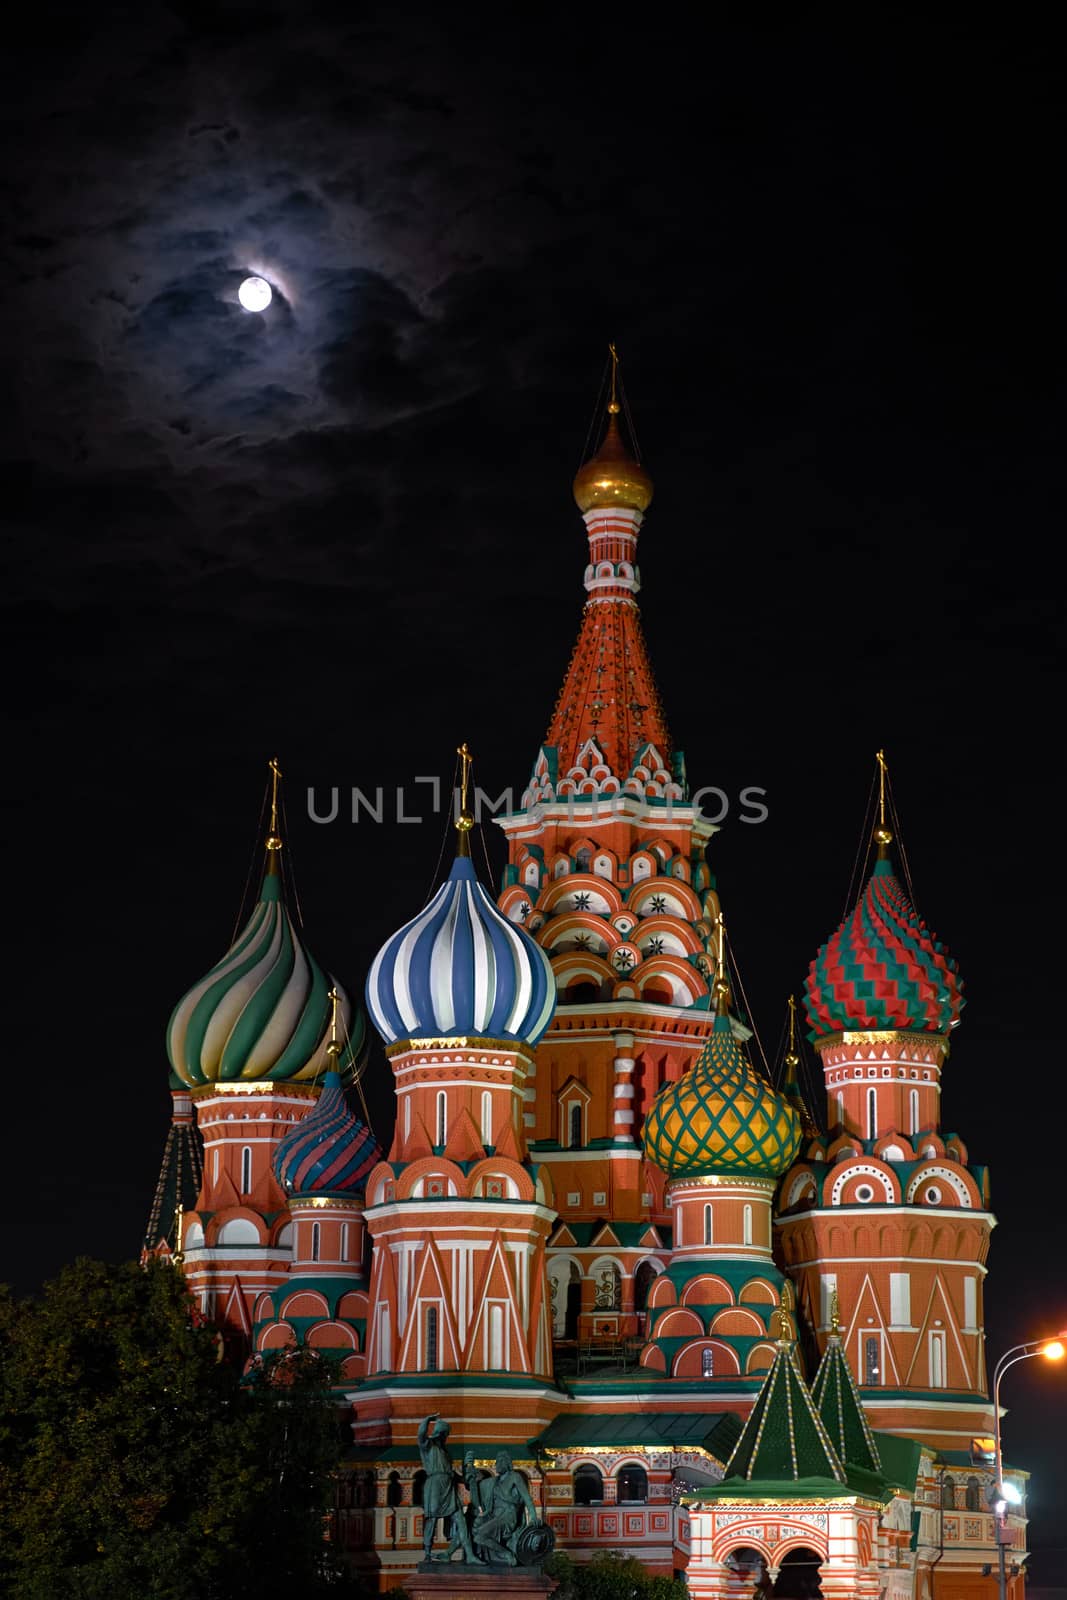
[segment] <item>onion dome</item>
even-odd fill
[[[372,1133],[350,1110],[345,1100],[340,1076],[333,1070],[326,1072],[323,1089],[315,1106],[282,1140],[274,1153],[273,1166],[276,1177],[288,1195],[361,1191],[371,1171],[382,1158],[380,1149]]]
[[[613,399],[608,407],[609,417],[605,436],[597,453],[579,469],[573,484],[573,494],[579,509],[583,514],[600,507],[616,507],[645,512],[653,496],[652,478],[625,448],[618,425],[619,403]]]
[[[805,987],[805,1008],[814,1038],[843,1031],[900,1030],[944,1033],[958,1023],[964,1002],[957,964],[927,928],[895,876],[889,859],[878,859],[874,871],[856,905],[811,964]]]
[[[653,1102],[644,1122],[643,1139],[645,1155],[673,1179],[718,1174],[777,1179],[790,1165],[799,1145],[800,1129],[797,1111],[750,1067],[734,1034],[728,1015],[718,1015],[712,1033],[694,1067],[680,1079],[664,1086]]]
[[[342,1078],[354,1076],[366,1042],[365,1020],[334,980],[321,969],[297,932],[286,904],[278,859],[280,841],[272,828],[262,886],[250,918],[222,959],[177,1003],[167,1031],[167,1050],[175,1075],[193,1089],[203,1083],[266,1080],[308,1082],[322,1071],[331,1018],[330,988],[337,987],[346,1046],[337,1063]]]
[[[536,1044],[546,1030],[555,1006],[555,985],[549,958],[533,939],[503,916],[476,877],[470,858],[463,852],[455,860],[449,877],[423,910],[385,943],[373,962],[367,982],[367,1006],[375,1026],[387,1043],[415,1037],[471,1036]]]

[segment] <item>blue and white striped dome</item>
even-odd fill
[[[367,981],[367,1005],[374,1024],[387,1043],[409,1038],[466,1036],[537,1043],[549,1024],[555,1005],[555,983],[548,956],[527,934],[506,919],[478,881],[469,857],[458,856],[449,877],[420,914],[390,938],[376,956]]]

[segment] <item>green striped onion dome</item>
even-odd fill
[[[281,877],[272,854],[253,913],[224,957],[177,1003],[167,1031],[167,1050],[174,1073],[189,1088],[216,1081],[312,1081],[328,1067],[325,1048],[330,1036],[331,1004],[328,991],[336,986],[340,999],[339,1018],[348,1043],[336,1066],[344,1080],[355,1076],[367,1040],[363,1011],[354,1007],[338,983],[321,969],[296,930],[285,901]]]
[[[697,1063],[683,1078],[662,1087],[645,1118],[643,1137],[645,1155],[673,1179],[714,1174],[777,1178],[791,1165],[801,1139],[798,1112],[753,1071],[736,1040],[727,1016],[719,1016]]]

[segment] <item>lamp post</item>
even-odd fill
[[[1018,1504],[1021,1497],[1014,1485],[1008,1485],[1004,1482],[999,1399],[1001,1381],[1007,1370],[1017,1363],[1040,1355],[1051,1361],[1061,1361],[1067,1354],[1067,1329],[1055,1338],[1024,1342],[1006,1351],[995,1364],[993,1381],[994,1443],[994,1470],[993,1503],[998,1559],[999,1600],[1007,1600],[1005,1549],[1007,1539],[1007,1511],[1009,1504]]]

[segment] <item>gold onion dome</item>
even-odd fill
[[[753,1071],[733,1033],[728,1015],[720,1015],[697,1063],[680,1079],[664,1086],[654,1100],[643,1126],[644,1154],[672,1179],[722,1174],[776,1179],[791,1165],[800,1141],[798,1111]]]
[[[573,484],[573,494],[579,509],[583,514],[598,508],[611,506],[645,512],[653,496],[652,478],[625,448],[618,423],[619,403],[613,400],[608,407],[608,423],[604,438],[596,454],[579,469]]]

